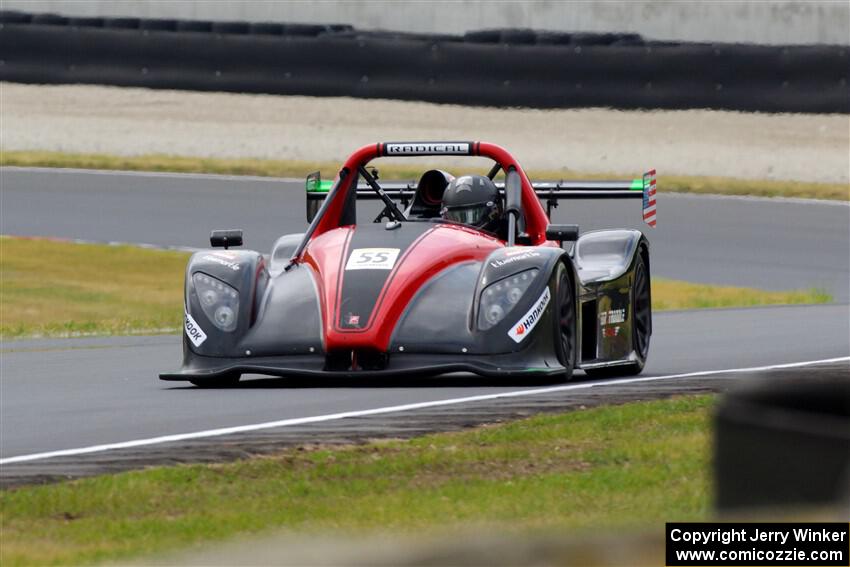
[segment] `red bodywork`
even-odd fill
[[[436,225],[424,233],[399,257],[382,288],[369,320],[357,329],[344,329],[340,327],[338,309],[344,272],[344,266],[349,254],[349,244],[356,229],[355,225],[341,226],[340,222],[355,175],[349,175],[375,158],[384,155],[381,143],[360,148],[350,156],[340,172],[344,182],[330,198],[325,213],[316,226],[309,244],[297,261],[310,265],[316,274],[324,324],[325,347],[328,351],[339,350],[370,349],[386,352],[394,329],[402,313],[421,286],[447,267],[466,261],[482,261],[494,250],[505,245],[503,241],[471,228],[447,224]],[[532,245],[558,244],[546,242],[545,233],[548,219],[527,177],[515,159],[504,149],[496,145],[483,142],[473,142],[471,155],[488,157],[500,164],[504,171],[513,166],[520,175],[522,182],[522,205],[525,221],[525,228]]]

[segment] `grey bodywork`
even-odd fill
[[[550,302],[530,336],[520,346],[509,339],[507,331],[548,286],[551,294],[555,292],[554,271],[559,262],[567,266],[575,290],[576,338],[576,368],[594,368],[629,364],[638,359],[632,341],[633,312],[632,283],[636,260],[640,255],[649,269],[649,241],[637,230],[602,230],[582,234],[570,252],[551,246],[524,246],[519,260],[504,261],[518,249],[498,248],[483,262],[470,261],[450,266],[422,286],[404,310],[393,331],[386,366],[372,373],[394,372],[399,374],[464,370],[495,376],[531,371],[554,375],[564,370],[556,355],[554,302]],[[206,321],[191,276],[199,271],[239,289],[241,300],[236,331],[226,334],[210,324],[203,325],[208,337],[199,347],[191,343],[184,333],[184,365],[180,372],[160,375],[164,379],[183,380],[217,376],[230,372],[247,372],[280,375],[315,375],[327,372],[329,363],[323,339],[323,323],[315,272],[308,264],[297,264],[284,269],[302,234],[281,236],[268,258],[254,251],[230,251],[226,253],[238,270],[224,265],[215,258],[223,252],[212,250],[198,252],[191,257],[186,272],[186,310],[197,321]],[[488,331],[479,331],[474,324],[481,292],[490,283],[535,268],[541,271],[513,314]],[[463,362],[454,360],[463,352]]]

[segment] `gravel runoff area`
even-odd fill
[[[394,140],[481,139],[509,147],[526,169],[557,170],[564,168],[586,172],[639,172],[651,166],[672,174],[847,183],[850,179],[850,117],[844,115],[763,114],[702,110],[676,111],[620,111],[604,109],[541,110],[483,108],[401,101],[195,92],[81,85],[46,86],[0,83],[0,148],[7,150],[35,150],[126,155],[161,154],[206,157],[239,157],[317,161],[341,161],[357,146],[377,141]]]

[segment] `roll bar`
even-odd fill
[[[508,216],[515,220],[519,213],[523,214],[526,237],[531,244],[540,245],[546,241],[546,231],[552,210],[561,199],[643,198],[644,218],[648,224],[655,227],[655,171],[651,170],[641,178],[628,181],[607,181],[531,182],[517,161],[507,150],[495,144],[477,141],[441,141],[437,142],[382,142],[361,147],[349,156],[329,190],[323,186],[317,174],[311,174],[307,180],[307,202],[308,218],[311,222],[302,242],[296,250],[290,262],[296,262],[311,239],[340,225],[347,198],[358,173],[362,175],[371,160],[381,157],[438,156],[477,156],[489,158],[496,162],[491,172],[505,171],[511,180],[509,192],[503,184],[497,184],[506,195],[510,192],[512,211]],[[413,197],[416,187],[412,184],[382,183],[377,190],[369,173],[365,177],[370,188],[356,189],[358,198],[388,200],[393,197],[405,200]],[[539,199],[546,199],[547,206],[545,211]],[[320,208],[317,203],[323,201]]]

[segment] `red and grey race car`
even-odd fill
[[[550,211],[563,199],[642,199],[645,222],[655,225],[655,171],[632,181],[532,183],[509,151],[484,142],[373,143],[351,154],[332,184],[311,173],[307,180],[307,232],[280,236],[269,256],[253,251],[231,249],[242,244],[241,230],[213,231],[210,250],[195,253],[188,262],[185,285],[184,363],[181,371],[159,375],[164,380],[186,380],[200,386],[234,385],[243,373],[283,376],[436,374],[463,371],[487,377],[568,380],[576,367],[592,375],[631,375],[643,370],[652,334],[649,242],[640,231],[623,229],[592,231],[579,235],[578,226],[549,224]],[[417,184],[379,183],[376,171],[366,167],[374,158],[398,156],[483,156],[495,162],[487,175],[454,177],[440,170],[426,171]],[[358,219],[357,201],[376,200],[383,208],[377,218]],[[491,192],[485,203],[472,203],[480,192]]]

